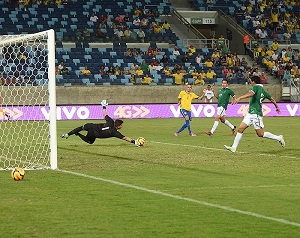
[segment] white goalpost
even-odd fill
[[[40,33],[19,35],[4,35],[0,36],[0,83],[1,87],[0,98],[0,131],[0,170],[4,170],[11,169],[15,167],[21,167],[25,169],[57,169],[57,143],[56,120],[56,88],[55,65],[55,35],[54,30],[47,30]]]

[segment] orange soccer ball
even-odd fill
[[[25,176],[25,172],[22,168],[18,167],[14,168],[11,172],[11,176],[15,181],[19,181],[23,180]]]

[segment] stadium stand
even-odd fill
[[[0,3],[2,9],[0,34],[7,34],[8,30],[12,30],[9,34],[18,34],[35,33],[37,29],[42,30],[53,28],[56,32],[56,63],[64,61],[70,73],[56,76],[57,85],[89,85],[87,86],[121,84],[126,85],[141,84],[141,77],[137,77],[133,82],[130,74],[126,75],[119,74],[107,75],[100,74],[100,66],[103,65],[106,72],[110,67],[130,70],[134,62],[141,64],[144,60],[149,66],[155,57],[159,64],[165,54],[169,60],[163,66],[168,66],[172,72],[167,74],[160,70],[150,73],[153,80],[152,85],[170,85],[175,83],[172,74],[176,72],[176,66],[187,68],[191,63],[199,73],[203,69],[206,73],[210,67],[206,67],[203,62],[212,57],[213,49],[197,49],[187,62],[182,62],[182,57],[189,52],[171,29],[159,29],[158,33],[155,33],[155,25],[163,25],[159,16],[169,14],[173,9],[168,0],[127,0],[126,2],[105,0],[100,3],[93,0],[87,0],[84,5],[80,0],[74,0],[65,5],[55,5],[47,6],[34,4],[26,7],[13,5]],[[254,29],[252,25],[245,21],[245,10],[241,10],[246,3],[242,0],[233,1],[223,0],[216,0],[209,4],[203,0],[190,0],[192,6],[198,10],[221,10],[230,15],[234,16],[249,32],[254,34]],[[217,75],[212,79],[205,79],[205,83],[220,84],[222,78],[227,77],[222,72],[222,64],[215,64],[212,69]],[[128,26],[132,33],[132,37],[119,39],[115,33],[120,26],[125,30]],[[179,46],[180,57],[173,55],[173,49],[161,47],[160,42]],[[132,21],[137,17],[146,18],[149,23],[145,26],[135,26]],[[299,10],[299,6],[284,6],[279,10],[284,14]],[[137,32],[140,27],[145,33],[145,45],[139,43]],[[189,73],[183,77],[185,82],[194,83],[196,78]],[[269,19],[272,6],[268,5],[264,7],[263,15]],[[146,55],[149,44],[152,49],[160,48],[156,55]],[[92,74],[88,76],[79,74],[86,65],[91,70]],[[119,14],[123,17],[128,15],[130,20],[118,23],[116,18]],[[300,43],[300,33],[292,33],[291,40]],[[268,30],[268,35],[280,37],[282,33]],[[194,60],[198,52],[201,56],[202,62],[196,64]],[[130,56],[126,55],[128,48],[139,52]],[[230,67],[236,71],[241,68],[246,71],[248,67],[242,68],[239,64]],[[258,15],[256,11],[250,10],[251,21]],[[92,12],[96,14],[99,18],[97,22],[91,21]],[[109,43],[110,47],[90,44],[90,42],[97,43]],[[253,58],[263,65],[261,54],[256,58],[253,53]],[[74,46],[68,47],[61,42],[75,42]],[[103,34],[100,38],[95,34],[100,27]],[[232,83],[246,83],[247,79],[240,81],[233,79]],[[30,69],[32,62],[26,62],[28,71]],[[273,37],[267,41],[270,46],[275,38]],[[136,43],[135,49],[127,43]],[[6,72],[6,68],[0,65],[0,70]],[[82,31],[85,27],[88,31],[84,35]],[[297,57],[296,63],[299,67],[299,61]],[[103,14],[103,20],[98,22]],[[299,17],[297,16],[297,24],[299,24]]]

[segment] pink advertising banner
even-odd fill
[[[107,109],[110,116],[116,119],[119,118],[127,118],[131,119],[138,118],[176,118],[181,117],[181,115],[177,104],[136,104],[134,105],[109,105]],[[103,118],[101,105],[72,105],[68,106],[57,106],[57,120],[74,120],[95,119],[99,119]],[[49,107],[39,106],[29,106],[21,107],[15,106],[17,107],[10,107],[2,108],[2,112],[0,112],[0,119],[4,119],[4,112],[10,114],[12,120],[47,120],[49,117]],[[264,116],[281,116],[285,117],[300,116],[300,103],[278,103],[281,111],[279,115],[276,113],[274,105],[271,103],[264,103],[263,108]],[[214,117],[216,113],[217,104],[192,104],[192,117]],[[238,104],[236,105],[229,105],[226,114],[229,117],[242,117],[248,112],[248,104]]]

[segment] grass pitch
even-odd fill
[[[190,138],[185,130],[178,138],[172,135],[184,123],[183,119],[147,119],[125,120],[124,127],[121,131],[124,135],[134,138],[142,136],[146,139],[146,145],[140,149],[131,144],[115,138],[102,140],[97,139],[94,145],[88,145],[75,136],[65,139],[58,138],[58,163],[60,171],[28,171],[24,181],[18,182],[11,180],[9,171],[0,171],[0,198],[1,202],[0,237],[206,237],[300,237],[300,166],[299,129],[300,121],[299,117],[285,118],[278,117],[264,118],[265,130],[277,134],[284,134],[287,148],[282,148],[278,142],[257,137],[252,127],[246,130],[236,153],[226,151],[223,145],[231,145],[234,139],[229,128],[221,123],[212,138],[203,133],[209,130],[214,122],[213,118],[194,118],[191,124],[193,131],[199,136]],[[84,124],[87,121],[60,121],[58,125],[58,135]],[[234,124],[238,126],[242,118],[228,118]]]

